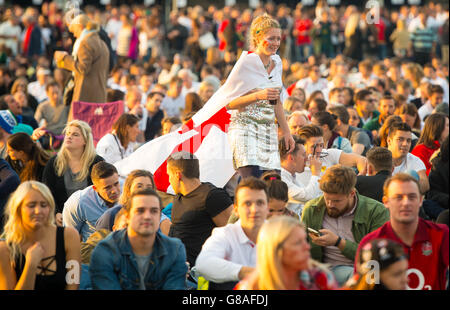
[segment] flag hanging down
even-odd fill
[[[173,193],[166,170],[167,166],[167,158],[174,152],[185,151],[195,154],[199,160],[200,170],[200,181],[209,182],[218,187],[223,187],[235,173],[233,166],[231,149],[229,143],[227,134],[231,116],[226,107],[229,102],[243,95],[256,88],[268,79],[280,80],[278,84],[282,85],[281,80],[282,64],[278,55],[273,55],[272,60],[277,64],[270,77],[264,67],[261,60],[257,54],[244,51],[236,63],[227,80],[199,111],[179,130],[157,138],[146,143],[128,157],[114,164],[118,170],[120,176],[125,177],[132,171],[136,169],[144,169],[153,173],[157,189],[164,192]]]
[[[124,113],[124,105],[123,101],[118,101],[106,103],[95,103],[83,102],[77,101],[72,103],[73,107],[73,118],[81,120],[87,122],[91,127],[93,136],[94,146],[96,146],[99,140],[106,134],[111,130],[112,126],[117,119]]]

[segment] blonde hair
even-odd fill
[[[32,190],[38,191],[44,198],[47,201],[50,208],[49,215],[47,219],[46,226],[54,225],[55,219],[54,213],[55,207],[55,203],[50,190],[45,184],[35,181],[28,181],[21,183],[14,193],[10,197],[5,208],[5,217],[6,221],[3,233],[1,237],[5,240],[10,252],[10,259],[14,262],[21,252],[20,247],[25,241],[25,231],[21,216],[21,208],[26,195]]]
[[[73,20],[70,23],[70,25],[77,23],[78,23],[84,28],[88,30],[99,30],[99,24],[98,24],[89,18],[87,15],[83,14],[78,14],[80,15],[75,16]]]
[[[79,128],[86,144],[85,145],[81,158],[81,170],[78,175],[76,179],[77,181],[81,181],[85,179],[89,176],[89,167],[93,162],[95,158],[96,154],[95,148],[93,142],[93,137],[91,128],[88,123],[80,120],[74,120],[67,124],[63,131],[64,135],[68,128],[73,126]],[[61,148],[57,155],[54,165],[56,172],[57,176],[62,176],[66,171],[70,159],[69,158],[68,151],[64,142]]]
[[[264,223],[259,232],[257,240],[257,263],[255,284],[259,290],[284,290],[286,287],[281,276],[282,264],[283,246],[285,241],[296,227],[299,227],[305,230],[305,225],[297,219],[293,217],[283,215],[277,217],[271,218]],[[312,267],[317,267],[325,271],[327,267],[311,259],[310,259],[308,264],[310,269]]]
[[[279,22],[266,13],[263,14],[258,16],[259,17],[254,18],[251,24],[249,34],[249,44],[250,48],[254,50],[257,46],[259,41],[262,37],[269,29],[276,28],[281,28]]]

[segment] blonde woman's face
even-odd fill
[[[151,180],[149,177],[143,176],[139,176],[141,177],[136,177],[133,181],[130,187],[130,194],[139,189],[145,189],[149,188],[153,189],[153,185]]]
[[[78,127],[74,126],[70,126],[66,131],[64,141],[65,146],[69,149],[76,149],[83,148],[87,144],[86,143],[83,136],[81,131]]]
[[[257,50],[267,55],[272,55],[276,54],[281,42],[281,29],[277,28],[270,28],[258,41],[257,46]]]
[[[21,214],[22,222],[25,228],[30,230],[34,230],[38,228],[46,225],[50,212],[50,206],[48,202],[44,197],[39,191],[33,189],[28,192],[24,199],[22,203],[21,210]]]
[[[289,270],[298,271],[304,270],[308,268],[308,264],[310,257],[310,246],[307,240],[307,236],[305,231],[303,228],[296,226],[292,231],[288,237],[285,241],[282,250],[283,250],[282,257],[282,264],[284,268]]]

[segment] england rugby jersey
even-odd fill
[[[449,264],[449,230],[447,226],[442,224],[436,224],[419,218],[418,226],[412,246],[410,247],[403,243],[393,230],[390,221],[386,222],[383,226],[365,236],[361,241],[358,248],[356,258],[364,244],[375,239],[389,239],[400,243],[403,247],[409,258],[408,275],[408,289],[415,290],[442,290],[446,289],[446,275]]]

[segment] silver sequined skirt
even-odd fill
[[[278,140],[277,127],[275,120],[274,106],[269,104],[267,100],[262,100],[248,106],[242,111],[233,111],[230,123],[230,127],[228,132],[228,136],[233,156],[233,164],[235,169],[250,165],[254,165],[259,166],[263,169],[280,169],[280,159],[278,149]]]

